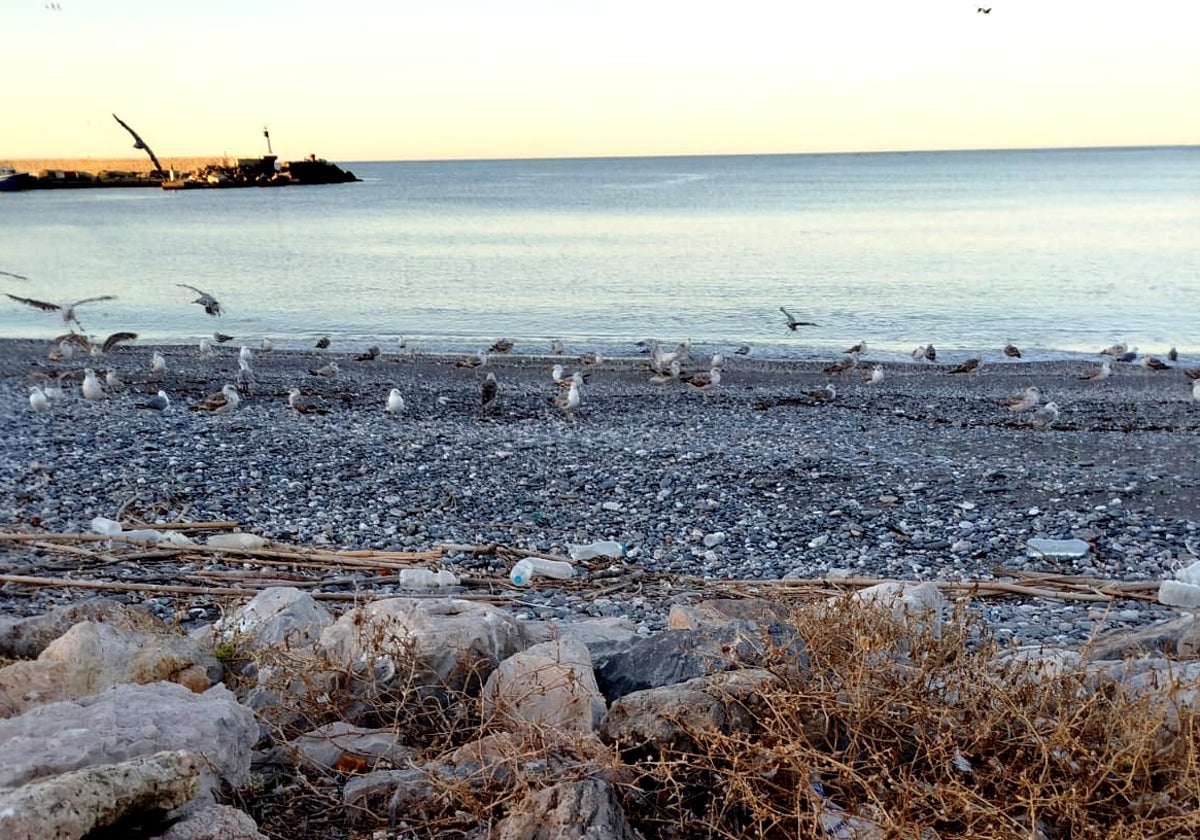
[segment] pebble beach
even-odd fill
[[[573,545],[612,539],[626,546],[626,558],[586,570],[601,582],[637,570],[694,581],[772,581],[837,577],[946,581],[1008,580],[1017,570],[1129,582],[1159,582],[1200,554],[1200,467],[1195,456],[1200,411],[1181,363],[1162,372],[1122,363],[1102,382],[1080,379],[1093,362],[1028,362],[985,351],[979,371],[954,376],[951,363],[886,363],[884,381],[869,386],[870,352],[846,374],[825,373],[825,362],[734,356],[728,348],[692,346],[689,370],[707,370],[712,352],[723,352],[721,384],[705,392],[679,382],[653,383],[646,357],[635,346],[585,370],[574,355],[552,356],[546,347],[521,344],[475,368],[458,368],[462,354],[430,354],[388,347],[374,360],[357,361],[363,347],[262,352],[252,343],[253,386],[234,411],[222,415],[188,409],[236,379],[237,341],[203,357],[195,346],[124,344],[103,357],[48,362],[46,341],[0,340],[0,507],[10,531],[86,532],[95,516],[155,522],[230,520],[270,541],[326,548],[418,551],[437,545],[497,545],[561,556]],[[1012,597],[979,599],[972,604],[1004,639],[1078,646],[1106,631],[1148,626],[1178,614],[1145,598],[1094,602]],[[647,633],[663,629],[671,599],[539,580],[527,590],[508,586],[506,564],[493,553],[449,552],[439,565],[463,576],[495,576],[498,594],[522,615],[563,620],[585,615],[626,617]],[[0,584],[0,610],[25,616],[94,591]],[[1032,385],[1061,411],[1044,429],[997,402]],[[549,375],[553,363],[588,373],[579,408],[569,417],[551,402],[560,391]],[[1030,557],[1026,540],[1082,538],[1092,549],[1082,557]],[[41,413],[30,408],[29,387],[52,370],[59,370],[65,396]],[[84,365],[116,372],[122,383],[94,403],[80,396]],[[42,556],[37,548],[0,544],[0,567],[35,575]],[[130,594],[161,612],[204,620],[209,604]],[[399,594],[396,578],[347,575],[337,586],[377,594]],[[300,416],[287,405],[293,387],[326,413]],[[482,409],[479,390],[487,372],[499,382],[496,403]],[[161,388],[172,402],[163,412],[137,407]],[[401,391],[406,410],[395,416],[384,409],[390,388]],[[149,372],[154,349],[167,359],[164,374]],[[335,378],[311,374],[332,360],[340,367]],[[830,383],[837,396],[824,402],[809,395]],[[172,572],[158,564],[156,580]]]

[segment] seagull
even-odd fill
[[[1185,377],[1190,380],[1200,380],[1200,368],[1196,368],[1194,369],[1187,369],[1183,371]]]
[[[837,394],[835,387],[831,384],[827,384],[821,389],[805,392],[804,395],[815,403],[827,403],[832,401],[836,398]]]
[[[363,353],[356,357],[356,361],[375,361],[379,356],[381,351],[379,345],[372,345]]]
[[[137,333],[126,331],[121,331],[109,335],[100,347],[101,354],[107,354],[121,343],[135,340],[139,337]],[[96,348],[93,346],[93,353]]]
[[[991,7],[978,7],[977,10],[978,13],[986,14],[990,14],[992,10]]]
[[[981,367],[981,357],[977,355],[968,359],[962,363],[949,370],[948,373],[953,374],[967,374],[975,372]]]
[[[269,338],[263,337],[261,340],[260,346],[261,352],[266,353],[273,351],[273,345]]]
[[[28,277],[10,272],[0,270],[0,275],[6,276],[20,280],[27,281]]]
[[[677,361],[684,362],[690,355],[690,343],[685,341],[678,344],[674,352],[664,353],[656,342],[653,346],[651,352],[651,367],[660,374],[670,367],[672,362]]]
[[[1178,352],[1176,346],[1171,346],[1167,354],[1167,361],[1174,362],[1178,361]]]
[[[481,386],[481,405],[484,411],[488,411],[495,402],[498,391],[498,384],[495,375],[489,372]]]
[[[105,385],[111,390],[115,390],[120,389],[123,385],[115,369],[110,368],[106,370],[105,377]]]
[[[324,366],[316,369],[310,369],[310,375],[328,378],[336,378],[340,369],[338,365],[334,360]]]
[[[1171,366],[1162,361],[1156,357],[1152,356],[1146,356],[1142,358],[1140,363],[1143,368],[1149,370],[1161,371],[1171,369]]]
[[[1022,354],[1020,350],[1010,342],[1003,347],[1004,355],[1011,358],[1021,358]]]
[[[199,342],[199,352],[201,356],[210,356],[214,353],[211,342],[208,338],[201,338]]]
[[[1078,378],[1089,381],[1098,381],[1108,378],[1112,373],[1112,361],[1106,360],[1101,364],[1092,368],[1087,371]]]
[[[1116,357],[1125,354],[1128,348],[1126,344],[1122,343],[1117,343],[1099,352],[1100,355],[1106,355]]]
[[[200,296],[192,302],[201,305],[207,314],[214,317],[222,315],[221,306],[214,296],[195,287],[188,284],[177,283],[176,286],[188,289]]]
[[[488,355],[485,351],[480,351],[474,355],[465,357],[455,362],[455,367],[468,369],[488,365]]]
[[[820,325],[813,322],[808,322],[800,321],[790,314],[787,309],[781,306],[780,311],[784,314],[786,319],[787,319],[786,324],[789,330],[794,331],[801,326],[818,326]]]
[[[244,359],[239,359],[239,369],[236,375],[235,381],[238,393],[243,396],[251,396],[254,380],[253,373],[248,361]]]
[[[550,344],[550,351],[551,355],[565,355],[565,345],[562,339],[553,339]]]
[[[162,412],[170,405],[170,401],[165,391],[159,389],[157,394],[138,404],[137,408],[157,411]]]
[[[51,361],[65,361],[70,359],[74,354],[74,347],[71,341],[60,341],[53,346],[47,354],[47,359]]]
[[[252,353],[248,346],[244,345],[240,347],[239,354],[239,362],[246,362],[248,365],[252,358]]]
[[[839,375],[857,366],[858,362],[857,356],[853,355],[849,355],[838,361],[826,366],[822,371],[827,374]]]
[[[241,401],[235,386],[227,384],[222,387],[221,391],[208,397],[200,403],[190,406],[190,411],[203,411],[218,414],[224,414],[233,411]]]
[[[710,368],[713,367],[719,368],[723,367],[724,361],[724,357],[722,353],[718,352],[714,352],[710,361]]]
[[[585,366],[596,366],[602,363],[603,359],[602,355],[598,352],[594,352],[590,353],[584,353],[578,357],[578,361]]]
[[[73,323],[83,329],[83,325],[78,321],[75,312],[76,307],[87,303],[111,300],[116,300],[115,296],[107,295],[85,298],[69,304],[59,304],[46,302],[5,293],[8,298],[45,311],[60,311],[64,325]]]
[[[315,349],[320,350],[326,350],[330,347],[331,341],[330,336],[326,335],[318,339],[315,345]]]
[[[489,352],[496,353],[507,353],[514,345],[512,341],[506,338],[501,338],[494,343],[489,349]]]
[[[293,388],[289,390],[288,401],[289,406],[296,413],[301,415],[316,414],[322,415],[328,412],[323,408],[301,396],[300,388]]]
[[[1118,362],[1131,363],[1137,359],[1137,352],[1138,348],[1136,346],[1129,351],[1115,357]]]
[[[869,385],[877,385],[883,382],[885,377],[882,365],[874,365],[865,381]]]
[[[213,338],[217,343],[221,344],[226,343],[233,340],[233,336],[225,334],[218,332],[214,332]]]
[[[998,405],[1008,408],[1009,412],[1018,413],[1032,409],[1040,401],[1040,389],[1036,386],[1029,386],[1022,392],[997,400]]]
[[[569,388],[566,394],[558,396],[552,400],[553,404],[564,411],[568,419],[574,420],[574,410],[578,408],[581,401],[580,388],[583,378],[581,373],[577,372],[571,377]]]
[[[151,372],[160,375],[166,371],[167,367],[165,359],[159,351],[154,351],[152,356],[151,365]]]
[[[398,388],[392,388],[389,393],[386,403],[386,409],[388,413],[394,416],[398,415],[405,410],[405,403],[400,391]]]
[[[744,356],[748,356],[751,352],[751,347],[747,344],[742,344],[733,352],[737,355]]]
[[[82,388],[83,396],[89,401],[97,401],[104,398],[104,392],[92,368],[86,368],[84,372],[85,376]]]
[[[933,344],[930,344],[924,348],[924,359],[930,362],[935,362],[937,357],[937,352]]]
[[[51,371],[42,384],[41,387],[47,399],[53,402],[62,400],[64,396],[60,380],[56,371]]]
[[[719,385],[721,380],[721,371],[719,367],[713,367],[707,373],[703,372],[698,372],[684,379],[685,382],[702,392],[706,392],[710,389]]]
[[[1059,418],[1059,406],[1054,402],[1048,402],[1034,413],[1030,418],[1029,424],[1035,428],[1045,428],[1050,426]]]
[[[562,364],[555,364],[551,370],[551,377],[554,382],[559,385],[569,385],[569,378],[564,377],[564,368]]]
[[[1200,402],[1200,379],[1193,380],[1192,391],[1192,397],[1193,401]]]
[[[29,397],[29,401],[31,409],[36,412],[43,412],[49,410],[49,401],[44,391],[36,385],[31,387],[31,391]]]
[[[651,376],[649,381],[654,384],[666,384],[680,380],[681,370],[681,363],[677,360],[671,362],[668,371],[664,373],[656,373]]]
[[[919,361],[924,360],[927,349],[927,345],[920,345],[912,351],[910,355],[914,360]]]
[[[850,348],[844,351],[844,353],[856,356],[864,354],[867,349],[867,343],[864,341],[860,341]]]

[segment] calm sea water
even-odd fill
[[[1164,148],[460,162],[347,163],[364,182],[348,185],[170,193],[154,190],[42,191],[0,195],[0,269],[28,275],[29,283],[0,278],[0,290],[58,302],[111,293],[119,300],[80,308],[83,323],[96,334],[132,328],[150,340],[194,340],[216,329],[255,341],[262,335],[304,346],[323,333],[364,342],[404,335],[428,346],[475,346],[504,336],[533,345],[561,336],[571,347],[620,346],[642,338],[753,345],[776,355],[824,354],[864,338],[876,349],[900,352],[930,341],[941,349],[995,349],[1009,340],[1040,353],[1095,350],[1119,340],[1158,353],[1175,343],[1183,352],[1200,353],[1200,147]],[[55,317],[0,298],[0,336],[53,336],[61,324]],[[179,282],[213,291],[228,312],[220,321],[206,317]],[[795,334],[785,330],[780,305],[821,325]]]

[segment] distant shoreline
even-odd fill
[[[154,171],[148,156],[126,158],[77,157],[73,158],[40,158],[14,159],[3,161],[19,171],[34,173],[44,170],[82,171],[94,173],[102,171],[116,171],[146,173]],[[226,158],[219,156],[205,156],[203,157],[164,157],[159,159],[165,169],[174,169],[180,171],[195,171],[212,164],[222,164]]]

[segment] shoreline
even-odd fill
[[[832,377],[817,362],[726,358],[721,386],[706,394],[682,385],[651,385],[643,357],[614,358],[592,369],[574,421],[554,407],[549,355],[497,354],[486,368],[459,369],[453,356],[401,357],[386,351],[378,360],[358,362],[353,352],[253,352],[254,391],[227,417],[187,410],[234,378],[238,350],[225,345],[210,359],[185,344],[160,347],[169,367],[161,381],[149,375],[150,345],[125,345],[100,359],[77,358],[60,366],[63,373],[111,366],[127,384],[102,404],[88,404],[71,384],[65,400],[43,415],[29,410],[27,374],[46,371],[45,342],[0,340],[0,418],[10,437],[0,462],[0,499],[13,527],[84,532],[93,516],[238,521],[244,530],[299,546],[414,552],[442,543],[507,545],[559,555],[567,545],[614,538],[630,548],[623,568],[668,576],[773,581],[838,574],[911,580],[963,581],[1000,578],[1006,568],[1129,581],[1159,581],[1186,563],[1200,544],[1200,467],[1193,456],[1200,415],[1179,373],[1123,368],[1103,383],[1081,382],[1077,361],[986,365],[975,376],[950,376],[945,365],[893,365],[881,386],[865,385],[860,372]],[[992,622],[1020,641],[1083,641],[1105,628],[1145,626],[1177,612],[1142,600],[1089,604],[1006,600],[978,604]],[[622,592],[606,596],[541,585],[507,592],[519,612],[563,620],[582,615],[623,616],[653,632],[662,629],[669,603]],[[1063,407],[1058,422],[1039,430],[994,402],[1033,383]],[[1023,541],[1035,537],[1086,539],[1096,549],[1080,559],[1028,558]],[[504,559],[467,553],[448,556],[442,565],[458,574],[508,579]],[[0,590],[3,609],[37,610],[87,593],[33,592],[8,585]],[[300,418],[288,409],[285,395],[292,386],[325,405],[326,415]],[[488,370],[500,380],[500,402],[486,414],[479,407],[479,386]],[[173,404],[162,415],[135,407],[161,386]],[[408,407],[397,419],[382,410],[389,388],[400,388]],[[839,396],[823,405],[804,395],[833,382]],[[342,367],[335,380],[309,374],[333,359]],[[5,547],[0,564],[38,563]],[[171,609],[211,607],[181,598]]]

